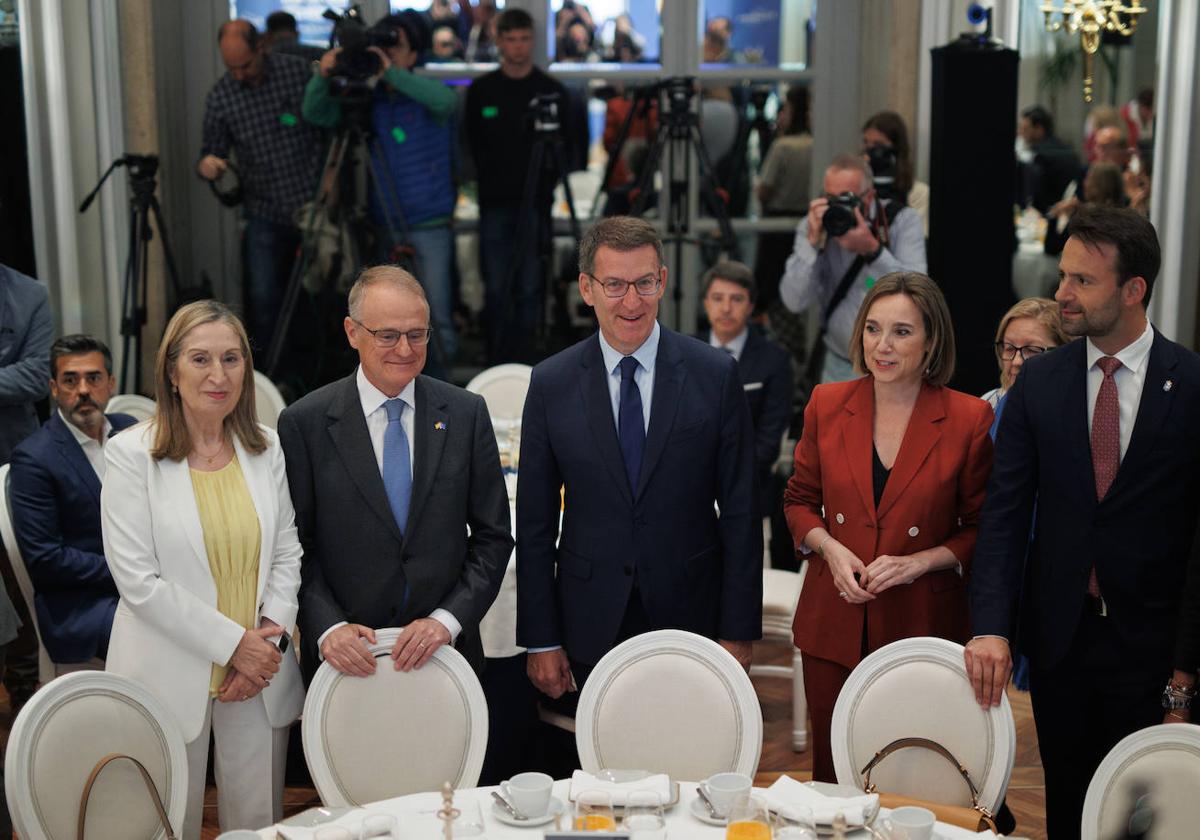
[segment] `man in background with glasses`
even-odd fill
[[[283,412],[278,422],[303,555],[299,617],[304,673],[310,678],[322,659],[347,676],[370,676],[377,665],[367,646],[381,627],[404,627],[390,654],[397,670],[419,668],[444,644],[452,643],[478,671],[484,662],[478,624],[497,594],[513,546],[508,500],[491,421],[482,397],[422,374],[431,333],[429,306],[422,287],[412,275],[395,265],[364,268],[350,291],[345,331],[361,362],[354,373],[307,395]]]
[[[601,220],[583,238],[580,248],[579,290],[599,321],[599,333],[535,366],[524,408],[517,508],[518,643],[528,648],[527,671],[535,687],[573,713],[574,695],[599,659],[619,642],[652,629],[680,628],[717,640],[748,669],[752,641],[761,637],[762,542],[754,476],[754,432],[736,361],[729,353],[662,327],[655,321],[668,278],[658,232],[646,220],[618,216]]]

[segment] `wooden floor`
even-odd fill
[[[1008,790],[1007,801],[1017,820],[1016,835],[1036,840],[1045,840],[1044,815],[1044,784],[1028,695],[1010,688],[1009,695],[1015,718],[1018,745],[1014,769]],[[765,724],[763,749],[756,781],[760,785],[768,785],[784,773],[799,779],[811,779],[811,762],[808,753],[796,753],[791,750],[791,683],[787,680],[755,677],[754,681],[760,700]],[[285,793],[284,810],[287,816],[320,803],[315,791],[307,787],[288,787]],[[215,790],[210,787],[206,799],[203,840],[213,840],[219,833],[216,812]],[[791,653],[777,645],[757,645],[755,661],[785,664]],[[6,741],[11,722],[6,694],[0,688],[0,741]]]

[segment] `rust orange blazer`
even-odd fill
[[[871,376],[847,382],[826,384],[815,388],[805,411],[803,434],[794,454],[794,472],[785,492],[785,514],[797,546],[812,528],[821,526],[869,566],[880,555],[900,556],[939,546],[947,547],[963,567],[927,573],[910,584],[887,589],[866,605],[849,604],[840,598],[826,563],[814,553],[808,555],[810,563],[793,625],[794,642],[804,653],[852,668],[861,660],[864,621],[869,651],[903,638],[928,635],[964,642],[968,633],[966,584],[992,459],[992,442],[988,433],[994,412],[985,401],[944,387],[923,386],[877,510],[875,506],[872,477],[874,393]]]

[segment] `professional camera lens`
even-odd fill
[[[822,218],[822,225],[824,229],[830,236],[838,237],[843,235],[856,226],[855,209],[861,206],[861,199],[855,194],[848,191],[837,196],[830,196],[828,208]]]

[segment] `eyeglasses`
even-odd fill
[[[1028,360],[1033,357],[1046,352],[1052,348],[1035,345],[1018,346],[1005,342],[996,342],[995,345],[997,352],[1003,360],[1010,361],[1014,359],[1019,352],[1023,360]]]
[[[352,318],[355,324],[371,334],[377,347],[384,348],[390,348],[396,346],[402,336],[406,337],[410,346],[417,347],[427,344],[433,331],[431,328],[422,328],[405,331],[383,328],[375,330],[369,328],[356,319]]]
[[[627,293],[629,288],[633,287],[639,296],[652,296],[658,292],[661,284],[658,276],[648,275],[633,281],[611,278],[602,280],[591,274],[586,275],[593,281],[600,284],[606,297],[616,299],[623,298]]]

